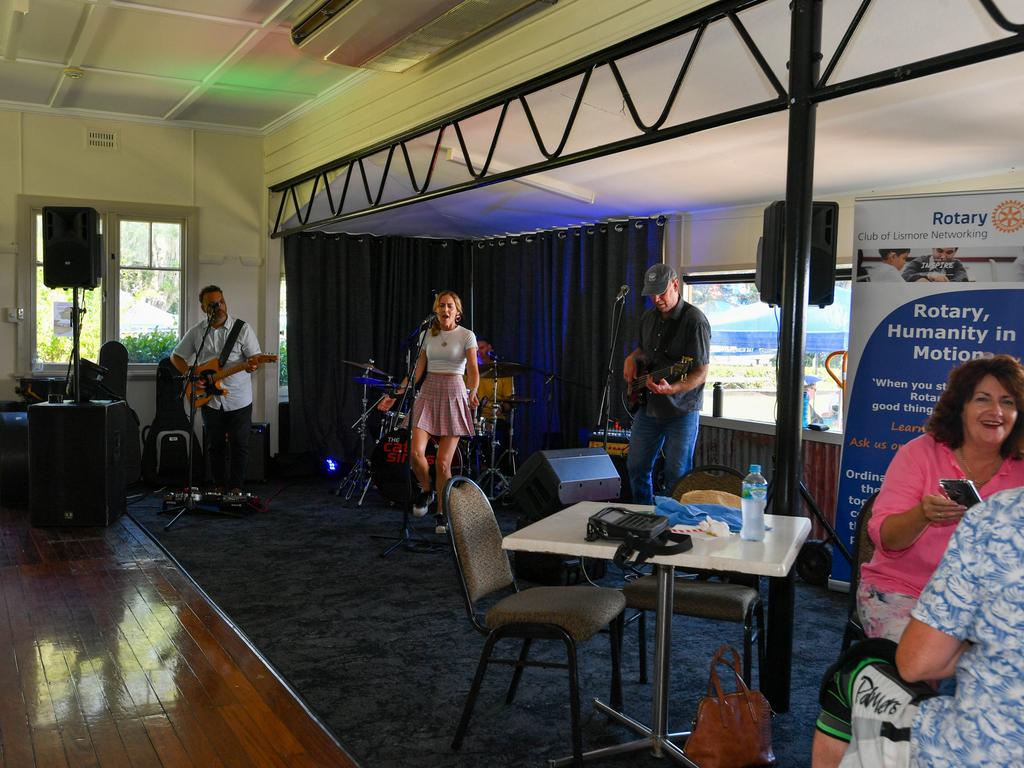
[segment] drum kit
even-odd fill
[[[371,432],[369,422],[383,398],[394,396],[395,384],[391,375],[375,366],[373,359],[364,362],[342,361],[362,372],[351,380],[362,387],[361,415],[350,427],[359,435],[359,457],[333,493],[348,500],[357,496],[357,506],[361,506],[371,483],[386,500],[396,504],[408,503],[414,493],[415,479],[408,467],[409,434],[409,414],[407,409],[384,412],[376,430]],[[516,450],[513,445],[516,408],[534,403],[533,399],[500,391],[500,380],[526,373],[531,367],[520,363],[494,361],[480,366],[481,381],[479,389],[481,405],[475,420],[475,435],[460,441],[452,461],[452,475],[462,474],[472,476],[492,501],[507,498],[516,468]],[[437,450],[437,441],[431,438],[427,446],[427,460],[432,469]],[[370,390],[384,390],[371,404]],[[375,436],[372,449],[366,451],[369,436]]]

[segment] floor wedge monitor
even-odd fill
[[[579,448],[540,451],[532,455],[520,468],[512,482],[511,493],[522,514],[530,520],[536,520],[579,501],[598,501],[618,499],[621,491],[621,480],[610,456],[601,448]]]

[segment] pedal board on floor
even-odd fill
[[[218,511],[238,515],[246,515],[266,511],[266,507],[260,497],[250,493],[241,492],[235,493],[228,493],[216,491],[203,491],[197,488],[169,492],[165,495],[163,501],[163,506],[165,510],[169,507],[185,504],[190,494],[193,502],[197,508],[212,508]]]

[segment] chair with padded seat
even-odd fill
[[[552,586],[518,590],[507,555],[502,548],[502,535],[490,504],[484,492],[470,479],[458,475],[447,482],[443,492],[443,506],[448,517],[448,531],[457,572],[469,618],[474,628],[486,636],[474,677],[452,744],[454,750],[460,749],[488,664],[506,664],[514,668],[505,701],[512,704],[524,667],[531,666],[567,669],[569,674],[572,745],[574,762],[582,767],[582,745],[577,664],[577,644],[608,628],[611,641],[612,678],[611,705],[621,709],[620,659],[623,615],[626,599],[620,590],[586,586]],[[565,645],[567,662],[537,661],[529,659],[531,644],[538,639],[558,640]],[[520,639],[522,644],[517,658],[497,658],[491,655],[497,643],[508,638]],[[510,591],[482,614],[476,608],[482,599],[504,590]]]
[[[764,654],[764,612],[756,576],[752,583],[721,582],[690,577],[675,578],[673,595],[673,614],[740,623],[743,627],[743,676],[748,685],[752,685],[752,654],[756,643],[758,666],[760,672]],[[720,503],[738,508],[743,477],[736,469],[722,465],[706,465],[694,469],[680,480],[673,489],[673,498],[684,503]],[[640,682],[646,682],[646,612],[656,609],[657,579],[652,574],[628,581],[623,589],[628,607],[639,612],[628,620],[638,623]],[[728,578],[731,574],[715,574],[701,572],[701,576],[718,575]]]
[[[851,570],[848,598],[848,619],[842,642],[842,649],[845,650],[855,641],[867,639],[858,610],[856,593],[859,585],[861,565],[868,562],[872,559],[875,548],[874,543],[868,535],[868,523],[871,519],[874,503],[878,495],[876,491],[862,506],[857,519],[854,536],[853,564]]]

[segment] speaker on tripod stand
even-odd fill
[[[102,274],[102,241],[99,225],[99,214],[95,209],[84,207],[44,207],[42,211],[43,227],[43,283],[50,288],[97,288]]]

